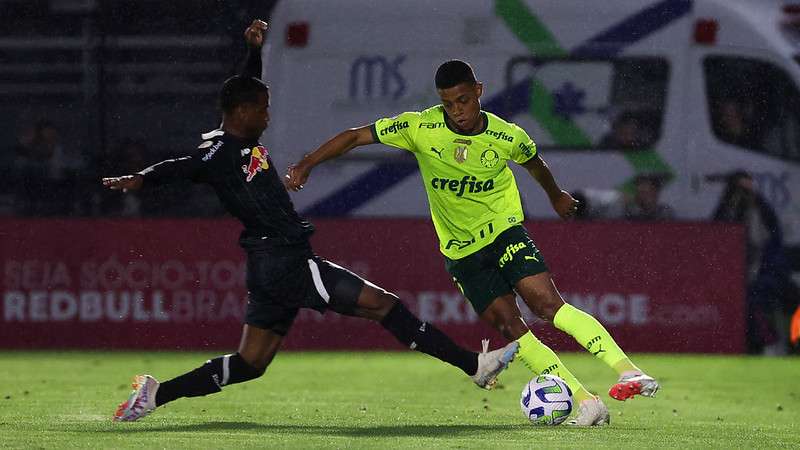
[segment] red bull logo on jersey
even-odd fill
[[[243,172],[247,175],[246,180],[247,182],[251,182],[254,177],[261,171],[269,169],[268,150],[262,146],[258,146],[251,149],[242,149],[242,155],[245,156],[249,154],[248,163],[242,166]]]

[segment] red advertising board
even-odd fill
[[[238,342],[246,298],[244,254],[236,242],[241,225],[231,220],[24,220],[0,219],[0,294],[0,348],[211,349],[234,349]],[[628,352],[742,352],[744,348],[744,241],[741,227],[703,223],[656,224],[531,222],[526,225],[542,251],[564,299],[599,318]],[[458,342],[477,349],[481,338],[491,337],[502,343],[500,336],[480,321],[447,276],[429,220],[315,220],[314,249],[320,256],[343,265],[400,296],[421,319],[435,323]],[[286,349],[398,349],[402,347],[378,325],[364,320],[303,310],[286,340]],[[558,350],[580,349],[570,337],[530,316],[526,318],[540,338]]]

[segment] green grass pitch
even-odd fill
[[[611,411],[612,425],[604,428],[533,427],[527,424],[518,405],[521,389],[531,374],[517,361],[502,375],[497,389],[485,392],[475,387],[460,371],[421,354],[409,352],[371,353],[280,353],[262,379],[228,387],[221,393],[207,397],[177,400],[138,423],[113,423],[110,419],[116,405],[127,397],[131,375],[145,371],[163,380],[185,372],[219,353],[0,352],[0,448],[353,448],[800,448],[800,361],[796,358],[771,358],[669,355],[635,355],[635,361],[662,381],[662,390],[656,399],[637,398],[621,404],[604,394],[616,378],[601,362],[586,354],[563,354],[562,359],[592,391],[601,393]]]

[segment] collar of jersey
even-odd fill
[[[484,125],[477,131],[473,133],[467,134],[462,133],[458,131],[451,127],[447,119],[446,113],[443,107],[441,110],[443,115],[443,119],[446,126],[450,131],[458,135],[465,136],[474,136],[479,135],[485,132],[488,127],[488,123],[489,119],[487,114],[483,111],[481,111],[481,115],[484,119]]]

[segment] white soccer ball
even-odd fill
[[[526,384],[522,392],[520,404],[524,415],[535,425],[557,425],[563,422],[570,415],[573,405],[572,392],[565,382],[559,377],[552,375],[538,375]]]

